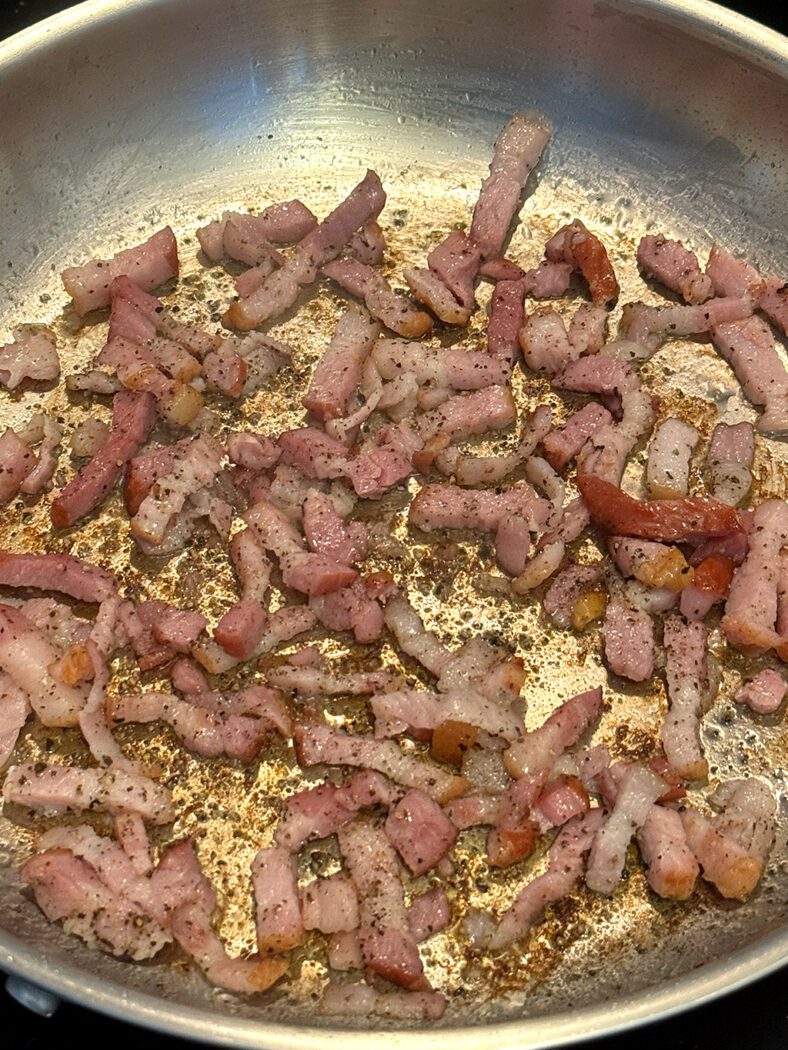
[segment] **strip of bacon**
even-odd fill
[[[579,270],[588,284],[594,303],[610,306],[618,297],[619,287],[607,252],[601,241],[585,227],[579,219],[560,229],[547,243],[544,253],[548,261],[571,264],[575,269]]]
[[[339,845],[350,875],[359,893],[361,924],[359,935],[363,961],[373,972],[412,991],[429,989],[416,944],[409,930],[399,863],[395,852],[384,831],[366,818],[359,818],[339,830]]]
[[[317,1009],[322,1015],[365,1018],[376,1016],[399,1020],[418,1021],[437,1021],[445,1014],[447,1002],[444,996],[439,992],[381,991],[359,981],[341,985],[330,982],[323,991]]]
[[[156,403],[151,394],[132,391],[121,391],[113,398],[113,411],[111,428],[99,450],[58,495],[52,503],[51,514],[53,525],[58,528],[68,528],[95,509],[108,495],[126,465],[137,453],[141,445],[145,442],[156,419]]]
[[[788,659],[788,644],[784,635],[777,630],[778,610],[778,592],[781,576],[781,550],[788,545],[788,505],[785,501],[773,499],[765,502],[755,509],[752,525],[748,530],[749,548],[743,564],[735,571],[721,624],[728,642],[745,651],[761,654],[774,647],[781,659]]]
[[[745,319],[717,325],[712,329],[712,338],[717,351],[733,368],[746,396],[753,404],[764,407],[756,425],[759,431],[779,435],[788,434],[788,373],[777,351],[773,335],[765,321],[755,315]]]
[[[662,778],[644,766],[634,763],[626,772],[619,787],[613,810],[602,827],[597,833],[589,857],[586,884],[598,893],[611,894],[620,880],[624,869],[628,845],[636,831],[643,826],[658,798],[664,793],[665,784]]]
[[[45,726],[73,726],[77,724],[79,715],[87,700],[87,690],[67,685],[54,677],[52,671],[57,665],[60,654],[17,608],[0,604],[0,666],[27,695],[37,716]]]
[[[510,120],[497,137],[488,175],[483,182],[474,210],[469,238],[480,248],[483,260],[501,256],[506,237],[520,201],[521,195],[531,173],[539,162],[550,136],[550,131],[541,121],[518,113]]]
[[[486,352],[451,348],[433,348],[405,340],[385,338],[378,340],[372,353],[372,359],[383,381],[392,381],[403,373],[412,374],[420,386],[439,389],[472,390],[505,383],[509,373],[503,362]]]
[[[641,360],[649,360],[668,338],[677,338],[701,335],[714,331],[717,327],[744,320],[752,316],[753,304],[750,296],[713,298],[697,306],[676,304],[654,307],[639,302],[625,305],[619,327],[619,333],[624,339],[627,356]]]
[[[261,954],[279,953],[296,947],[303,940],[304,930],[298,890],[296,863],[292,853],[281,847],[273,846],[258,851],[252,863],[252,880],[256,904],[256,927],[258,948]]]
[[[710,476],[712,490],[716,499],[732,506],[740,504],[746,497],[750,490],[753,480],[751,471],[755,450],[755,438],[751,423],[743,422],[735,425],[718,424],[713,431],[707,455],[707,465]]]
[[[380,333],[380,327],[365,310],[351,308],[340,317],[331,340],[314,370],[307,393],[303,399],[304,406],[323,422],[346,415],[352,395],[360,383],[362,366]]]
[[[109,260],[95,260],[63,271],[62,276],[64,287],[72,299],[79,315],[83,316],[90,311],[110,305],[110,284],[118,276],[125,275],[145,291],[149,292],[177,275],[179,266],[177,245],[172,229],[167,225],[140,245],[120,251]]]
[[[386,835],[414,876],[419,876],[436,867],[443,858],[447,856],[457,841],[458,831],[439,805],[421,790],[409,790],[390,811],[384,826]]]
[[[298,666],[288,663],[267,671],[266,678],[269,683],[280,689],[291,690],[307,697],[363,695],[376,694],[389,687],[397,681],[396,676],[384,671],[365,671],[338,673],[323,670],[318,667]]]
[[[716,244],[712,246],[705,272],[712,283],[716,296],[740,296],[749,295],[757,301],[764,289],[765,282],[757,270],[744,260],[738,259],[724,249],[720,249]]]
[[[649,615],[642,611],[631,608],[623,600],[616,598],[608,603],[603,626],[604,649],[606,661],[613,672],[636,682],[644,681],[652,676],[654,669],[654,653],[655,649],[653,623]]]
[[[637,260],[644,276],[658,279],[664,286],[681,295],[684,300],[691,304],[701,304],[716,294],[724,295],[735,294],[715,287],[710,276],[702,273],[696,255],[685,247],[680,241],[668,239],[663,234],[645,236],[640,240],[637,251]]]
[[[549,771],[565,750],[575,744],[600,715],[602,702],[602,688],[598,687],[564,701],[537,730],[525,733],[522,741],[511,744],[504,754],[506,768],[512,776],[517,777]]]
[[[108,812],[114,814],[129,812],[138,814],[151,823],[159,825],[171,822],[175,818],[169,789],[141,775],[119,770],[85,769],[41,763],[24,763],[9,767],[3,788],[3,796],[6,801],[51,813],[69,813],[85,811]]]
[[[599,477],[585,475],[578,478],[578,489],[593,519],[608,530],[619,535],[674,542],[681,541],[697,542],[701,539],[741,531],[741,522],[736,510],[711,498],[689,497],[680,499],[641,501],[627,495],[617,486]]]
[[[338,728],[320,725],[301,724],[294,727],[294,740],[299,760],[305,765],[324,763],[331,765],[344,765],[376,770],[402,786],[422,790],[432,798],[442,803],[462,793],[467,787],[467,779],[446,772],[410,755],[404,754],[396,743],[390,740],[377,740],[367,735],[351,735]]]
[[[323,267],[323,274],[336,282],[346,292],[362,300],[369,313],[389,329],[406,338],[417,339],[428,333],[432,327],[432,318],[425,312],[417,309],[408,298],[394,293],[388,281],[370,265],[353,258],[334,260]]]
[[[374,172],[368,171],[365,177],[343,201],[315,228],[300,241],[295,250],[282,267],[270,275],[258,289],[245,299],[234,303],[225,314],[225,320],[232,327],[248,331],[280,315],[294,303],[301,287],[314,282],[319,269],[338,255],[356,230],[379,215],[385,203],[386,197],[379,178]]]

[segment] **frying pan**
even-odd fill
[[[390,193],[386,216],[392,273],[407,259],[418,262],[452,224],[466,222],[497,131],[515,110],[536,110],[551,119],[555,134],[510,247],[513,257],[535,263],[547,232],[576,214],[609,242],[627,298],[653,298],[632,267],[633,245],[646,229],[665,229],[705,252],[715,238],[774,273],[788,273],[788,40],[712,4],[648,0],[626,2],[421,0],[359,4],[344,0],[94,0],[42,23],[0,45],[0,109],[2,115],[0,310],[5,331],[24,320],[48,320],[57,328],[66,372],[83,363],[101,341],[101,325],[77,326],[56,276],[62,266],[133,242],[171,221],[182,244],[185,277],[176,296],[186,315],[207,323],[229,293],[228,276],[201,266],[192,235],[200,221],[229,206],[253,206],[296,194],[323,213],[372,165],[379,170]],[[635,865],[624,889],[611,902],[579,897],[502,960],[468,957],[460,938],[446,934],[429,953],[427,971],[453,1000],[443,1025],[385,1034],[409,1047],[543,1047],[619,1030],[702,1002],[769,972],[788,959],[788,899],[784,725],[733,716],[731,691],[746,665],[737,658],[724,666],[720,698],[705,722],[713,774],[768,777],[781,803],[779,835],[762,887],[747,905],[733,908],[703,890],[689,908],[652,900]],[[179,959],[133,967],[89,951],[47,924],[21,892],[15,868],[31,847],[33,829],[4,816],[0,822],[0,967],[51,991],[119,1017],[218,1044],[295,1049],[368,1046],[375,1033],[317,1017],[313,1002],[324,973],[314,954],[305,953],[285,991],[251,1004],[211,989]],[[166,733],[122,736],[162,764],[182,807],[172,836],[203,830],[203,859],[227,906],[220,930],[235,951],[250,947],[247,862],[270,835],[277,794],[299,783],[283,752],[248,773],[187,757]],[[513,605],[475,586],[479,559],[467,544],[449,573],[401,528],[402,502],[387,507],[400,531],[411,596],[431,626],[458,642],[472,630],[501,633],[527,662],[530,725],[576,686],[603,680],[594,644],[547,636],[533,601]],[[116,506],[72,535],[50,538],[45,502],[14,521],[2,518],[2,542],[20,549],[61,549],[102,559],[140,590],[166,597],[198,582],[200,607],[215,615],[232,585],[218,554],[195,553],[196,566],[179,558],[151,575],[115,526]],[[677,342],[649,376],[670,405],[709,432],[711,396],[726,419],[749,418],[729,374],[707,348]],[[243,411],[250,423],[276,428],[296,419],[294,394],[342,306],[324,287],[281,327],[299,348],[297,370]],[[599,736],[627,755],[652,740],[665,692],[655,683],[611,692]],[[459,907],[510,900],[525,875],[483,881],[472,842],[461,855]],[[102,409],[65,401],[62,391],[38,391],[0,402],[4,422],[13,422],[41,403],[75,421]],[[764,440],[756,464],[759,495],[786,494],[785,449]],[[78,745],[66,737],[47,742],[32,730],[21,744],[25,757]],[[545,391],[527,382],[517,393],[525,404]]]

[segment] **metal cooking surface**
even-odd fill
[[[0,67],[0,106],[7,91],[15,99],[9,150],[0,174],[0,202],[10,218],[0,288],[3,333],[22,320],[50,320],[57,330],[65,374],[82,365],[103,342],[104,321],[78,328],[55,271],[87,254],[110,253],[171,221],[182,249],[182,279],[166,301],[179,304],[184,318],[213,327],[233,288],[222,268],[206,269],[197,258],[194,229],[224,207],[259,208],[273,200],[299,195],[318,215],[331,209],[369,165],[379,171],[390,196],[381,220],[389,243],[387,270],[396,279],[405,262],[419,262],[453,225],[467,224],[498,126],[517,108],[536,108],[554,120],[554,137],[508,252],[527,267],[538,261],[547,234],[577,216],[607,241],[622,288],[621,300],[660,301],[637,274],[633,250],[642,233],[657,229],[680,236],[705,257],[713,239],[746,253],[770,273],[788,271],[786,149],[787,86],[764,73],[758,121],[753,96],[699,98],[695,109],[677,112],[658,62],[644,70],[638,96],[626,80],[619,49],[634,42],[641,14],[626,20],[615,5],[568,4],[562,32],[528,3],[494,64],[490,31],[468,4],[433,5],[432,22],[412,3],[380,10],[373,28],[352,4],[299,5],[300,17],[312,16],[306,36],[271,5],[270,37],[241,40],[233,18],[263,25],[262,4],[137,4],[120,23],[87,24],[49,63],[67,62],[83,83],[83,103],[48,97],[34,73],[46,78],[40,59]],[[562,903],[528,941],[492,958],[466,950],[455,927],[430,941],[424,953],[428,977],[452,998],[445,1025],[549,1015],[645,990],[788,928],[788,737],[783,716],[757,720],[732,705],[732,694],[748,662],[736,654],[726,657],[719,697],[705,720],[704,736],[714,779],[749,774],[767,777],[781,800],[779,836],[761,887],[744,907],[724,902],[703,886],[688,905],[659,901],[649,892],[633,850],[627,883],[610,901],[582,891]],[[606,680],[596,628],[576,635],[547,629],[540,615],[542,590],[522,599],[495,593],[493,561],[476,536],[426,544],[404,524],[408,497],[396,491],[368,512],[390,517],[392,540],[381,541],[371,561],[405,585],[414,604],[446,641],[456,644],[475,633],[502,638],[526,661],[529,728],[568,695]],[[276,746],[251,768],[191,757],[166,729],[118,730],[118,740],[162,765],[180,816],[159,841],[196,833],[200,858],[226,906],[219,930],[235,952],[254,945],[249,863],[273,833],[278,798],[303,784],[286,747]],[[143,992],[245,1018],[316,1025],[312,999],[326,976],[317,937],[296,956],[290,979],[253,1005],[212,989],[177,957],[131,966],[99,955],[57,932],[19,892],[15,870],[45,820],[21,826],[18,812],[0,819],[0,928],[37,946],[50,968],[76,967],[120,982],[124,1003]],[[135,553],[116,495],[99,517],[69,535],[49,536],[47,498],[0,511],[0,541],[17,550],[66,550],[113,566],[136,594],[173,599],[186,593],[213,619],[235,593],[226,550],[198,545],[161,565]],[[218,430],[239,422],[274,433],[303,421],[298,401],[344,302],[325,281],[299,300],[299,310],[272,331],[296,347],[295,365],[275,378],[272,388],[221,414]],[[726,366],[706,344],[675,342],[644,367],[644,382],[663,397],[663,413],[684,416],[707,437],[718,418],[728,422],[755,418]],[[630,758],[651,750],[666,702],[660,675],[642,686],[607,683],[605,715],[593,739]],[[457,919],[468,906],[504,907],[539,867],[539,857],[504,873],[487,870],[473,831],[461,835],[453,900]],[[70,424],[105,410],[59,391],[0,400],[3,424],[27,417],[34,405],[52,408]],[[754,499],[786,494],[788,469],[785,444],[759,438]],[[175,72],[155,67],[184,17],[215,42],[215,55],[202,55],[202,83],[187,70],[200,48],[189,40]],[[123,30],[128,55],[155,18],[161,34],[151,43],[131,104],[110,45]],[[17,750],[20,759],[68,753],[87,761],[75,734],[33,727]],[[573,406],[538,379],[518,377],[516,393],[522,409],[547,400],[564,413]],[[335,660],[372,665],[378,652],[326,640],[320,644]],[[482,286],[470,333],[443,334],[444,341],[481,342],[489,289]],[[661,27],[648,45],[665,62],[682,57],[674,32]],[[303,850],[305,870],[329,872],[336,859],[321,845]],[[618,64],[610,79],[587,55],[590,38],[601,56],[617,42]],[[476,21],[477,49],[464,37],[447,60],[464,12]],[[48,143],[50,170],[30,168],[31,156]],[[637,484],[644,459],[641,448],[628,469],[628,484]],[[593,69],[597,78],[590,102],[577,95]],[[556,44],[554,65],[539,51],[540,35]],[[113,680],[114,689],[137,678],[129,663]],[[498,448],[515,442],[511,432],[479,447]],[[397,654],[384,642],[382,663],[397,667]],[[710,60],[697,38],[693,42],[698,67]],[[727,112],[730,141],[721,132],[720,113]],[[359,704],[336,713],[363,718]],[[27,82],[33,98],[22,101],[19,84]],[[581,557],[594,553],[590,541],[582,540]]]

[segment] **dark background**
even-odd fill
[[[624,1050],[634,1045],[640,1050],[725,1050],[732,1045],[741,1050],[786,1050],[788,1046],[788,974],[783,970],[725,998],[670,1020],[654,1024],[638,1031],[596,1041],[592,1046],[597,1050]],[[143,1046],[148,1050],[176,1050],[184,1044],[177,1040],[141,1030],[91,1013],[79,1007],[63,1005],[54,1019],[45,1020],[32,1015],[0,991],[0,1022],[14,1044],[14,1050],[50,1050],[53,1041],[59,1050],[100,1046],[124,1050]],[[0,39],[71,5],[67,0],[0,0]],[[784,0],[765,2],[730,2],[727,6],[784,33],[788,32],[788,3]]]

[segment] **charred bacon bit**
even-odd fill
[[[619,535],[671,542],[697,542],[703,539],[742,531],[741,519],[734,509],[716,500],[700,497],[644,501],[640,501],[626,494],[617,486],[599,477],[584,475],[578,478],[578,489],[593,519],[607,530]]]
[[[618,298],[619,286],[606,250],[600,239],[590,232],[579,219],[558,231],[548,242],[545,249],[547,261],[571,264],[574,268],[580,271],[588,284],[594,303],[610,306]]]

